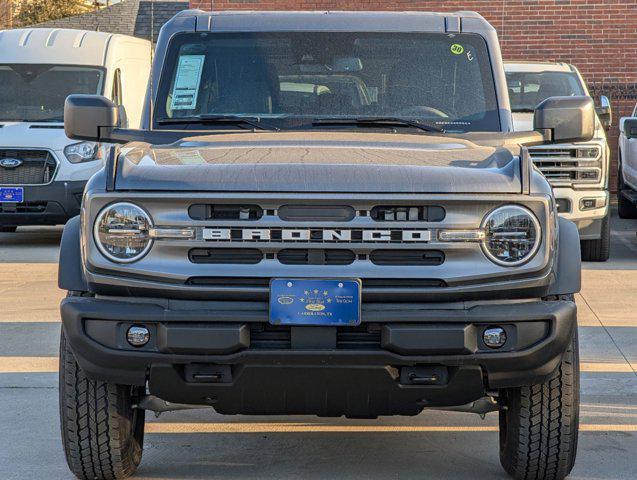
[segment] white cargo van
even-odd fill
[[[127,36],[90,31],[39,28],[0,31],[0,231],[10,232],[22,225],[51,225],[65,223],[67,219],[79,213],[81,197],[86,182],[103,164],[103,148],[92,142],[79,142],[66,138],[63,127],[63,111],[66,97],[71,94],[100,94],[125,107],[129,126],[133,129],[139,127],[150,70],[151,42]]]

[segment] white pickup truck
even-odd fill
[[[580,234],[582,259],[590,261],[605,261],[609,258],[610,248],[609,169],[610,152],[605,132],[611,124],[610,103],[606,97],[601,97],[597,113],[596,125],[594,138],[587,142],[552,144],[529,147],[529,151],[532,159],[553,186],[559,213],[577,224]],[[533,130],[533,112],[536,106],[547,98],[553,96],[563,96],[590,95],[583,77],[574,66],[564,63],[504,62],[515,131]]]
[[[619,164],[617,180],[618,202],[618,211],[620,218],[637,219],[637,104],[632,113],[631,117],[625,117],[620,120],[619,153]]]

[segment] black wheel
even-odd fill
[[[59,392],[62,439],[67,462],[74,475],[80,479],[123,479],[134,474],[141,460],[144,434],[144,410],[133,409],[133,398],[138,393],[134,387],[118,385],[88,379],[77,363],[73,354],[67,343],[64,332],[62,332],[60,347]]]
[[[602,219],[601,234],[601,238],[593,240],[581,240],[581,257],[583,261],[604,262],[608,260],[610,255],[611,232],[610,225],[610,212]]]
[[[620,218],[625,219],[637,219],[637,206],[630,202],[629,199],[622,194],[622,191],[631,189],[624,183],[621,171],[621,164],[617,174],[617,186],[618,208],[618,214]]]
[[[504,392],[505,409],[500,412],[500,461],[505,470],[516,480],[563,480],[573,468],[576,456],[579,424],[579,358],[577,332],[575,333],[558,369],[547,382],[508,390]]]
[[[12,233],[16,231],[17,230],[17,226],[0,226],[0,233]]]

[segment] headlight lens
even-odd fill
[[[99,148],[99,144],[92,142],[79,142],[81,143],[72,144],[65,147],[64,152],[67,159],[72,163],[77,163],[93,161],[101,158],[101,149]]]
[[[95,241],[101,252],[110,260],[121,263],[129,263],[141,259],[149,250],[152,244],[152,240],[149,234],[152,223],[150,216],[142,209],[136,205],[129,203],[117,203],[108,206],[101,211],[96,220],[94,227],[94,235]]]
[[[505,266],[517,266],[530,260],[538,249],[541,241],[541,230],[539,222],[533,213],[524,207],[513,205],[496,208],[486,217],[483,223],[483,228],[485,232],[484,250],[487,256],[495,263]]]

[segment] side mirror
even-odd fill
[[[542,132],[549,142],[559,143],[588,141],[593,138],[595,130],[595,111],[593,99],[587,96],[565,96],[561,97],[549,97],[536,107],[534,114],[534,130]]]
[[[622,134],[628,139],[637,139],[637,118],[626,118],[622,119],[621,130]]]
[[[599,119],[603,126],[607,131],[612,125],[612,109],[609,98],[603,95],[600,98],[600,105],[596,108],[596,112]]]
[[[110,129],[122,127],[122,114],[119,107],[110,100],[105,97],[97,95],[71,95],[65,100],[64,113],[64,128],[66,136],[71,139],[94,141],[99,141],[102,136],[107,132],[100,131],[103,129]]]

